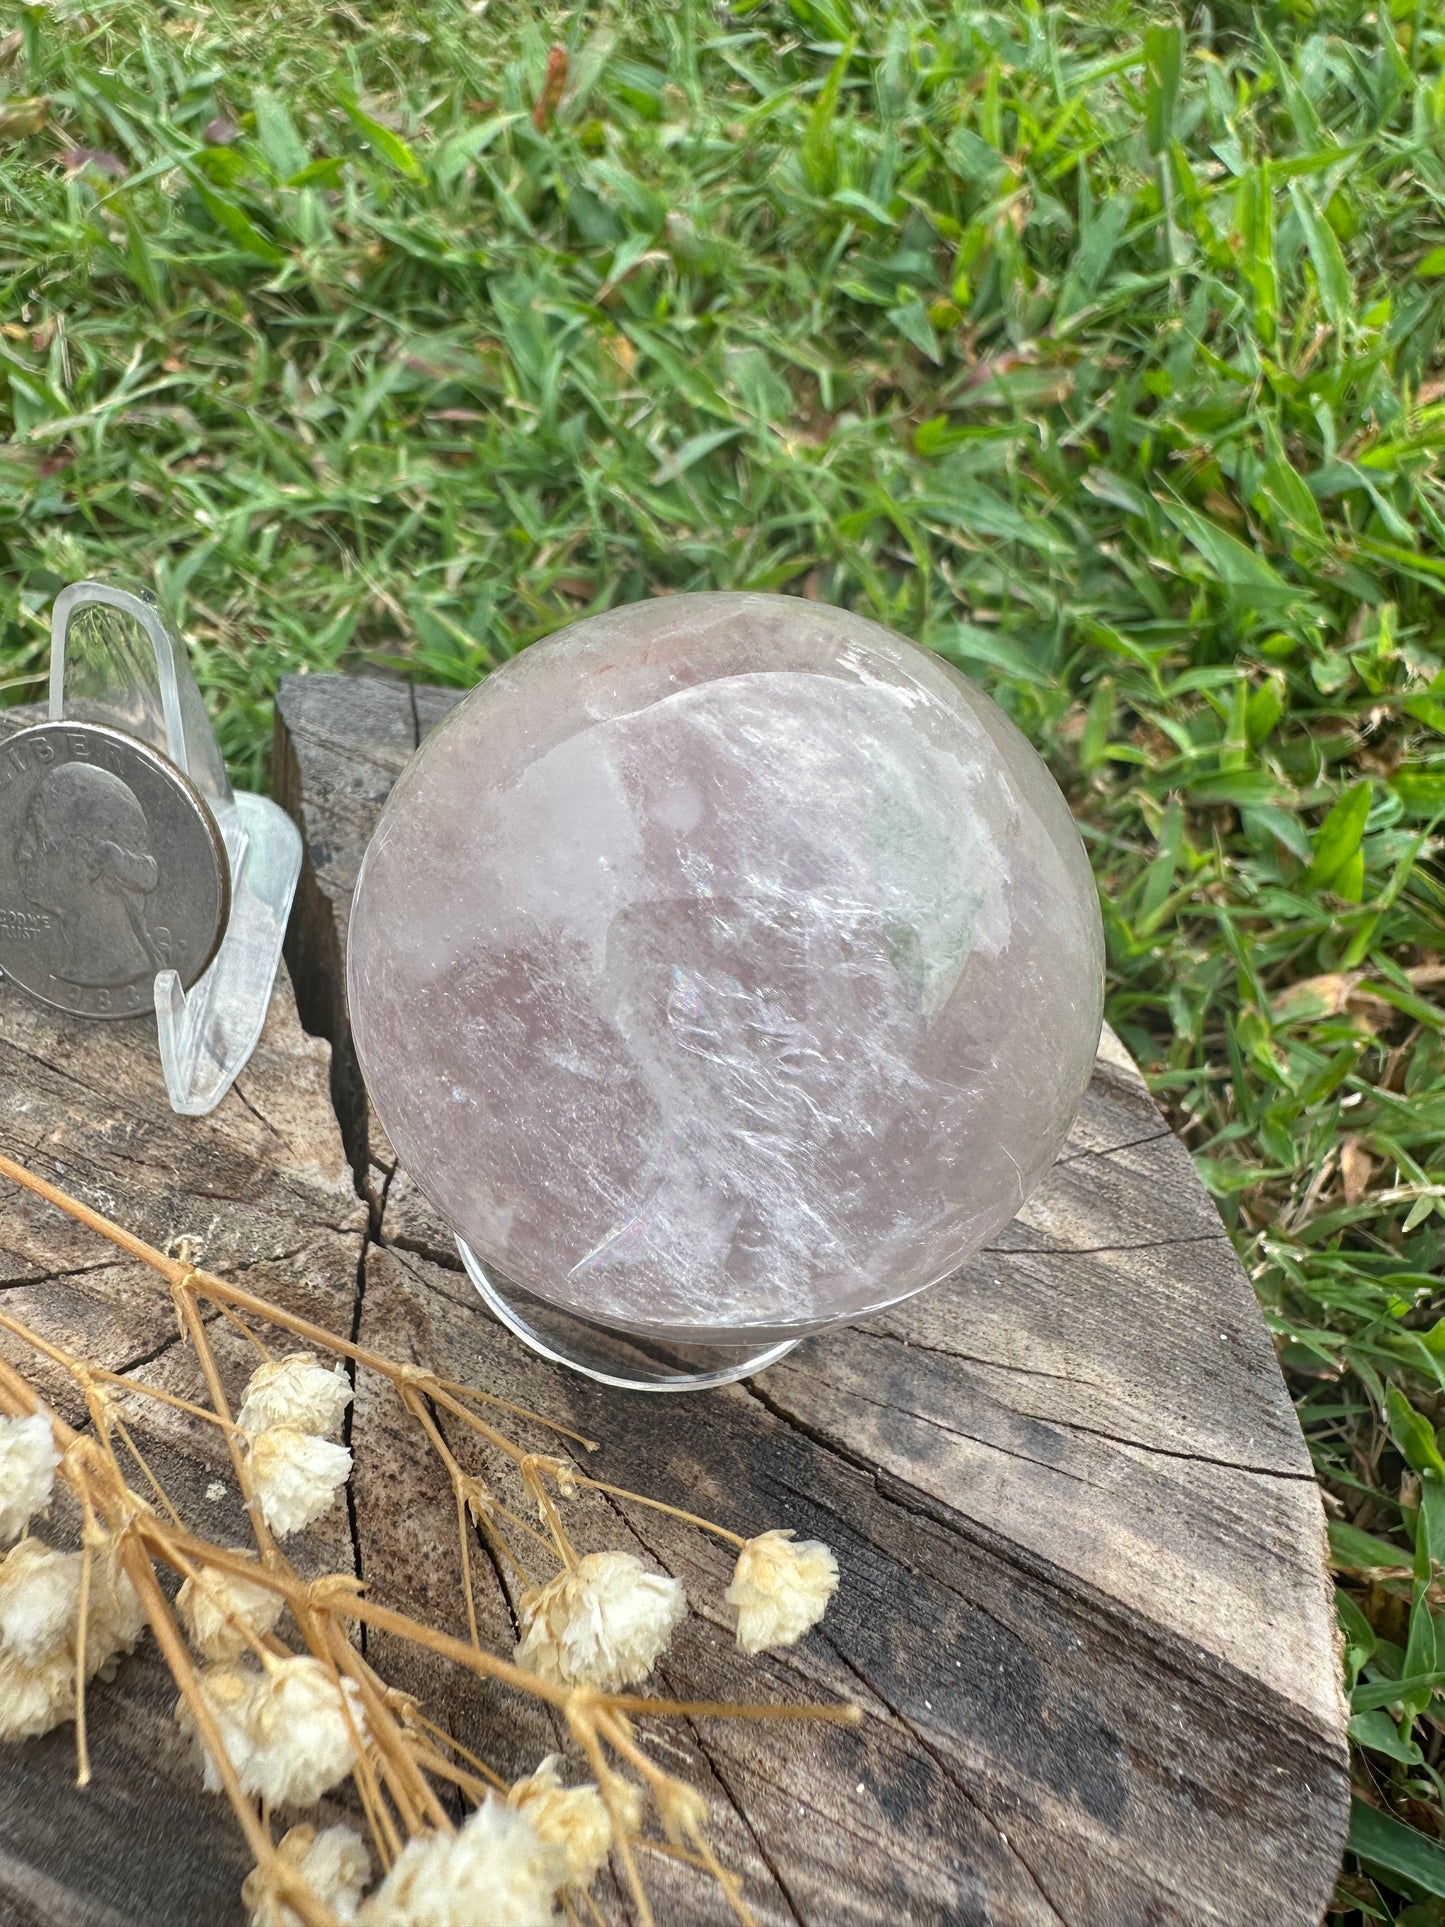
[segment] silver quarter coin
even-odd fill
[[[0,741],[0,972],[50,1005],[84,1016],[120,1017],[152,1010],[155,973],[173,966],[187,988],[198,979],[217,951],[230,913],[230,881],[225,849],[213,816],[197,790],[166,758],[125,732],[85,722],[42,723]]]

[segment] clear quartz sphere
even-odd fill
[[[478,1258],[545,1302],[618,1330],[703,1344],[789,1337],[861,1316],[943,1279],[1016,1213],[1052,1163],[1090,1078],[1102,1018],[1103,948],[1098,899],[1076,826],[1048,770],[1011,721],[964,676],[897,634],[853,614],[795,597],[719,592],[663,597],[590,618],[530,647],[480,684],[425,743],[392,792],[365,857],[353,907],[347,975],[354,1037],[371,1098],[405,1168]]]

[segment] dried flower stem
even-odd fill
[[[481,1644],[478,1627],[470,1552],[470,1534],[467,1530],[469,1486],[475,1484],[462,1470],[436,1425],[423,1400],[409,1384],[401,1388],[402,1401],[422,1427],[447,1472],[452,1487],[457,1516],[458,1539],[463,1572],[464,1595],[472,1643],[480,1652]],[[483,1524],[479,1516],[478,1529],[485,1532],[490,1543],[513,1564],[518,1565],[508,1545],[495,1531],[489,1519]],[[526,1584],[525,1569],[518,1568]]]
[[[257,1350],[264,1362],[271,1362],[274,1355],[246,1320],[224,1303],[218,1303],[218,1309],[222,1317]]]
[[[473,1766],[483,1782],[493,1790],[506,1792],[507,1782],[461,1742],[437,1725],[413,1705],[409,1710],[407,1719],[430,1734]]]
[[[700,1529],[740,1549],[747,1543],[744,1537],[700,1516],[657,1499],[586,1476],[567,1467],[563,1468],[561,1476],[579,1488],[594,1490],[628,1502],[635,1503],[670,1516]]]
[[[207,1333],[194,1296],[194,1282],[202,1277],[185,1261],[161,1259],[167,1267],[182,1263],[181,1275],[171,1278],[172,1296],[183,1330],[197,1356],[216,1415],[224,1422],[227,1447],[237,1482],[247,1505],[263,1564],[275,1564],[281,1556],[257,1497],[241,1435],[237,1430]]]
[[[553,1461],[528,1454],[521,1463],[520,1468],[526,1488],[535,1501],[551,1535],[555,1551],[565,1568],[573,1571],[577,1570],[578,1560],[555,1506],[539,1475],[539,1467],[551,1468]]]
[[[91,1364],[4,1313],[0,1327],[68,1374],[80,1388],[95,1429],[83,1438],[41,1402],[25,1375],[0,1358],[0,1416],[44,1414],[83,1518],[76,1694],[78,1767],[81,1785],[90,1777],[85,1725],[86,1631],[95,1611],[96,1557],[103,1551],[120,1560],[256,1862],[257,1890],[288,1906],[304,1927],[338,1927],[335,1911],[310,1890],[296,1854],[284,1855],[272,1842],[268,1811],[250,1795],[160,1584],[157,1567],[167,1566],[206,1598],[258,1671],[230,1673],[231,1684],[299,1679],[291,1668],[316,1664],[334,1687],[344,1753],[382,1870],[393,1868],[410,1841],[453,1835],[457,1827],[438,1789],[454,1788],[478,1805],[507,1786],[501,1776],[380,1678],[348,1636],[346,1621],[356,1621],[553,1709],[566,1723],[593,1770],[639,1927],[655,1927],[636,1859],[639,1848],[666,1853],[712,1876],[742,1927],[756,1927],[735,1875],[722,1865],[701,1831],[707,1810],[702,1797],[650,1759],[633,1735],[632,1717],[858,1720],[855,1706],[752,1705],[651,1698],[549,1679],[481,1645],[468,1518],[526,1586],[533,1581],[511,1538],[576,1574],[580,1563],[557,1503],[578,1488],[651,1507],[741,1548],[751,1542],[693,1513],[576,1472],[570,1462],[527,1450],[476,1411],[478,1404],[543,1426],[589,1452],[596,1443],[523,1407],[375,1352],[196,1267],[188,1240],[168,1256],[1,1154],[0,1173],[99,1234],[165,1280],[211,1407]],[[455,1500],[468,1638],[455,1638],[369,1596],[355,1575],[334,1572],[303,1581],[262,1514],[248,1435],[237,1426],[200,1302],[204,1299],[271,1365],[276,1362],[251,1321],[308,1345],[385,1379],[445,1472]],[[221,1430],[260,1554],[259,1561],[188,1530],[115,1405],[120,1390]],[[543,1531],[501,1503],[442,1433],[442,1412],[510,1465],[539,1509]],[[277,1614],[251,1625],[239,1603],[248,1586],[282,1600],[311,1659],[303,1662],[270,1630]],[[672,1834],[685,1834],[687,1847],[646,1838],[638,1830],[637,1787],[614,1762],[636,1774]],[[155,1496],[152,1505],[128,1485],[116,1443],[133,1459]],[[580,1922],[577,1894],[560,1895],[567,1921]],[[580,1895],[591,1921],[603,1921],[590,1894]],[[312,1437],[321,1458],[340,1449]],[[227,1579],[245,1582],[239,1595],[219,1585]],[[305,1419],[289,1437],[306,1442]]]
[[[157,1499],[176,1525],[182,1524],[180,1516],[158,1478],[150,1466],[124,1423],[116,1413],[110,1412],[108,1418],[130,1455],[156,1495]]]
[[[673,1789],[671,1778],[636,1745],[624,1718],[614,1712],[603,1712],[597,1717],[597,1730],[619,1754],[631,1764],[651,1789],[659,1810],[665,1812]],[[688,1829],[688,1836],[706,1868],[718,1882],[733,1912],[744,1927],[759,1927],[756,1918],[743,1900],[735,1877],[722,1867],[704,1836],[694,1829]]]
[[[546,1416],[513,1402],[450,1379],[436,1377],[433,1382],[438,1389],[454,1396],[493,1406],[527,1422],[534,1423],[577,1444],[590,1453],[600,1449],[598,1443]]]
[[[87,1680],[86,1660],[90,1615],[90,1601],[95,1545],[93,1516],[87,1506],[82,1535],[82,1561],[76,1627],[76,1713],[77,1787],[87,1787],[91,1777],[85,1703]]]
[[[601,1746],[590,1702],[595,1696],[588,1694],[582,1704],[575,1704],[569,1718],[570,1729],[587,1756],[609,1816],[615,1843],[639,1917],[639,1927],[655,1927],[655,1920],[637,1866],[625,1808],[617,1789],[618,1777],[607,1762]]]

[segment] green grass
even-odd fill
[[[0,51],[0,408],[14,437],[0,453],[0,675],[11,701],[34,695],[53,591],[82,572],[141,577],[162,592],[192,639],[237,774],[261,777],[275,680],[285,668],[378,666],[463,683],[573,616],[665,588],[754,587],[814,594],[889,621],[980,676],[1048,754],[1085,825],[1107,907],[1112,1016],[1194,1153],[1256,1283],[1325,1486],[1356,1705],[1358,1815],[1335,1920],[1445,1923],[1445,1603],[1432,1561],[1445,1559],[1444,1075],[1438,818],[1445,813],[1445,10],[1424,5],[1219,6],[1202,34],[1115,3],[1064,13],[1013,0],[990,14],[902,0],[712,6],[689,0],[543,14],[443,0],[57,3],[24,9]],[[557,111],[540,111],[554,41],[570,55]]]

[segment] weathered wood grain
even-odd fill
[[[1071,1927],[1319,1920],[1338,1864],[1347,1804],[1343,1723],[1322,1554],[1322,1515],[1307,1456],[1253,1296],[1210,1202],[1119,1043],[1107,1035],[1086,1104],[1058,1167],[1023,1216],[949,1284],[851,1331],[812,1340],[749,1386],[669,1403],[599,1391],[523,1354],[478,1314],[443,1225],[394,1159],[361,1094],[337,987],[356,867],[386,786],[376,739],[385,712],[389,758],[446,712],[454,695],[315,679],[285,684],[278,706],[278,770],[309,847],[313,915],[293,932],[292,967],[315,1007],[332,1010],[348,1146],[370,1173],[379,1219],[367,1276],[406,1274],[427,1362],[464,1375],[495,1370],[550,1412],[567,1411],[636,1482],[745,1531],[782,1519],[837,1546],[850,1579],[820,1637],[770,1668],[783,1691],[855,1691],[875,1715],[861,1735],[797,1736],[721,1726],[695,1736],[766,1918],[797,1923],[1067,1921]],[[746,1690],[715,1607],[727,1574],[717,1547],[645,1513],[624,1523],[705,1605],[676,1669],[720,1692]]]
[[[766,1927],[1303,1927],[1320,1919],[1338,1862],[1348,1796],[1316,1492],[1259,1313],[1212,1209],[1125,1055],[1109,1040],[1065,1156],[1028,1211],[954,1281],[855,1330],[811,1341],[752,1384],[669,1401],[605,1391],[536,1360],[482,1313],[440,1225],[368,1114],[345,1023],[342,970],[349,892],[375,815],[411,750],[454,697],[389,683],[316,678],[288,682],[279,701],[277,787],[304,829],[308,866],[287,952],[302,1015],[334,1048],[304,1035],[283,979],[258,1056],[212,1119],[186,1122],[168,1112],[149,1022],[103,1025],[53,1015],[0,984],[0,1143],[160,1244],[184,1231],[206,1237],[205,1262],[379,1348],[506,1391],[603,1441],[597,1471],[749,1531],[787,1523],[836,1547],[846,1580],[823,1628],[793,1653],[745,1662],[734,1651],[722,1606],[727,1550],[676,1520],[591,1496],[573,1503],[583,1548],[633,1544],[685,1582],[693,1605],[658,1687],[726,1698],[856,1696],[870,1715],[857,1732],[711,1723],[654,1729],[661,1755],[710,1791],[719,1843]],[[203,1795],[170,1719],[171,1687],[144,1648],[93,1705],[96,1782],[76,1792],[69,1730],[0,1754],[0,1927],[236,1927],[244,1856],[221,1802]],[[453,1500],[387,1394],[362,1376],[350,1436],[357,1461],[348,1500],[307,1540],[305,1567],[356,1569],[379,1596],[463,1629]],[[53,1211],[0,1195],[0,1302],[111,1363],[177,1390],[195,1388],[163,1291]],[[527,1771],[559,1738],[545,1713],[479,1689],[426,1657],[372,1636],[369,1657],[503,1773]],[[245,1529],[227,1466],[183,1418],[135,1403],[143,1445],[184,1507],[240,1541]],[[660,1919],[676,1927],[722,1927],[721,1899],[684,1868],[650,1866]],[[516,1592],[474,1546],[484,1639],[507,1644]],[[243,1341],[217,1333],[226,1371],[245,1376]],[[79,1417],[68,1387],[47,1382],[70,1417]],[[613,1891],[608,1919],[632,1919]]]

